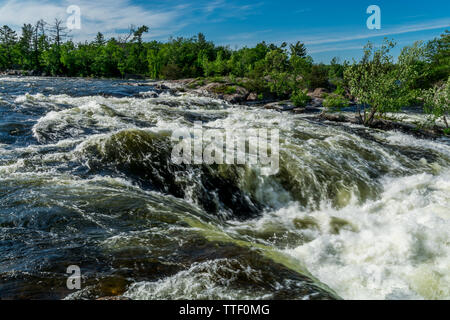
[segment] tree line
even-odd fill
[[[308,55],[306,46],[301,42],[277,45],[262,42],[253,47],[245,47],[234,50],[227,46],[219,46],[210,41],[201,33],[190,38],[170,38],[167,42],[144,41],[143,37],[149,30],[148,26],[131,27],[128,33],[120,37],[107,39],[99,31],[94,40],[75,43],[61,20],[56,19],[52,24],[40,20],[34,24],[24,24],[20,36],[7,25],[0,28],[0,70],[17,69],[34,71],[38,74],[89,77],[118,77],[139,76],[157,79],[206,78],[226,77],[231,81],[246,88],[260,97],[289,98],[297,105],[305,105],[309,98],[305,91],[323,87],[332,93],[325,97],[324,105],[331,109],[347,106],[349,97],[356,99],[363,107],[360,111],[361,122],[369,124],[378,116],[397,110],[402,106],[420,103],[438,118],[448,114],[448,86],[450,71],[450,33],[447,31],[439,37],[425,43],[416,43],[412,46],[404,48],[396,62],[389,53],[396,43],[386,40],[382,47],[375,47],[370,43],[365,47],[363,57],[358,61],[340,61],[336,57],[328,64],[317,63]]]

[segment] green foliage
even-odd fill
[[[329,79],[333,82],[335,81],[339,81],[339,79],[343,79],[345,67],[346,67],[346,63],[343,64],[343,65],[339,63],[339,58],[334,57],[330,62],[330,64],[328,74]]]
[[[267,80],[261,77],[257,78],[251,78],[244,82],[240,84],[240,85],[248,90],[248,91],[253,92],[267,96],[271,95]]]
[[[342,83],[338,83],[337,86],[336,91],[335,89],[334,94],[340,96],[344,96],[346,92],[344,87]]]
[[[345,87],[347,87],[347,85],[344,79],[344,72],[345,70],[348,66],[348,62],[346,61],[342,64],[339,63],[339,59],[335,57],[331,61],[329,66],[328,67],[328,75],[329,83],[332,86],[336,87],[336,89],[335,93],[339,95],[344,95],[345,93]]]
[[[17,47],[17,33],[6,25],[0,28],[0,37],[1,53],[0,62],[3,68],[5,69],[14,67],[18,61],[17,62],[17,58],[20,54]]]
[[[277,97],[282,98],[289,97],[295,87],[295,83],[291,75],[287,72],[278,72],[274,71],[269,73],[268,73],[267,77],[269,81],[268,82],[268,87],[271,93]]]
[[[308,85],[309,89],[323,88],[327,88],[329,87],[328,76],[328,71],[326,66],[322,64],[318,64],[320,65],[312,65],[310,73],[308,73],[306,78]]]
[[[444,84],[435,86],[435,87],[424,92],[425,110],[432,116],[434,120],[442,118],[446,126],[448,132],[449,126],[447,119],[449,115],[450,111],[450,76]]]
[[[345,61],[341,64],[337,58],[333,58],[329,65],[315,64],[307,52],[305,45],[300,42],[278,45],[262,42],[253,47],[245,47],[235,50],[207,41],[202,33],[190,38],[170,38],[168,42],[146,41],[144,35],[151,30],[146,26],[131,28],[127,36],[107,39],[99,32],[92,42],[75,43],[71,41],[62,21],[56,20],[50,25],[41,20],[33,25],[27,24],[23,25],[20,37],[8,26],[0,27],[0,70],[17,69],[42,71],[49,75],[109,77],[124,77],[143,76],[160,79],[198,78],[190,85],[195,88],[206,84],[202,78],[224,84],[216,89],[221,94],[231,94],[236,92],[236,86],[240,86],[257,95],[258,99],[289,98],[298,106],[305,106],[310,101],[304,89],[327,88],[335,91],[324,100],[325,106],[332,109],[344,107],[348,102],[344,97],[348,92],[365,108],[361,120],[369,126],[376,116],[381,116],[385,113],[398,111],[403,106],[425,100],[426,110],[436,119],[441,118],[445,121],[448,114],[448,102],[443,103],[443,94],[442,83],[450,77],[450,35],[448,30],[440,37],[426,43],[404,48],[397,62],[388,54],[395,44],[387,41],[377,50],[369,43],[361,60],[350,65]]]
[[[323,106],[329,110],[334,111],[340,110],[340,109],[348,107],[350,105],[348,100],[343,97],[344,96],[334,94],[330,94],[325,98],[323,102]]]
[[[214,92],[218,94],[232,94],[236,93],[236,88],[235,86],[221,85],[214,88],[213,89]]]
[[[290,53],[291,57],[304,58],[308,57],[307,56],[307,50],[305,45],[299,41],[295,44],[291,44],[290,47]]]
[[[294,92],[291,97],[291,100],[296,107],[304,107],[311,101],[311,97],[307,95],[307,90],[298,90]]]
[[[412,97],[412,85],[418,77],[417,62],[423,53],[422,49],[418,43],[411,47],[404,48],[398,60],[398,64],[394,64],[392,56],[388,55],[390,51],[396,44],[386,39],[383,45],[376,51],[370,42],[364,49],[364,55],[360,62],[355,62],[345,70],[345,78],[349,85],[350,93],[356,98],[359,103],[369,107],[369,114],[366,113],[366,108],[364,108],[364,117],[360,116],[365,125],[370,125],[375,118],[376,114],[382,115],[387,112],[396,112],[402,107],[408,105]]]
[[[428,42],[426,46],[425,57],[426,55],[426,62],[429,62],[424,67],[423,77],[421,79],[422,83],[421,84],[422,87],[430,87],[434,83],[441,81],[445,81],[450,75],[450,31],[447,30],[440,38],[437,38]]]

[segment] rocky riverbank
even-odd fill
[[[280,100],[273,97],[263,97],[257,93],[251,91],[244,87],[245,83],[249,79],[236,79],[232,80],[227,78],[207,79],[195,78],[197,79],[165,80],[149,80],[145,82],[132,81],[128,82],[123,82],[124,85],[139,86],[152,86],[156,89],[154,93],[145,93],[146,97],[156,97],[161,92],[169,92],[173,94],[188,93],[200,96],[224,100],[232,104],[252,106],[283,112],[291,112],[295,114],[310,114],[312,119],[319,121],[326,121],[336,123],[346,123],[361,124],[360,120],[355,114],[357,103],[348,97],[350,107],[337,112],[330,110],[324,107],[324,98],[331,93],[327,89],[318,88],[306,94],[312,99],[303,107],[296,107],[293,102],[288,100]],[[402,120],[390,119],[378,119],[370,125],[371,128],[385,130],[395,130],[419,137],[430,138],[438,138],[445,134],[443,126],[437,125],[430,126],[425,123],[413,122],[406,122]],[[0,72],[0,76],[15,76],[19,77],[34,76],[47,76],[37,71],[12,70]]]
[[[232,82],[223,81],[221,82],[207,82],[202,79],[185,79],[181,80],[152,81],[148,83],[154,86],[157,90],[164,91],[169,91],[174,94],[179,93],[187,93],[224,100],[230,103],[244,105],[262,107],[260,108],[275,110],[282,112],[291,112],[297,114],[311,114],[311,118],[317,121],[325,122],[361,124],[360,120],[355,114],[357,103],[351,100],[349,102],[350,107],[338,112],[333,112],[324,107],[323,103],[325,95],[330,93],[326,89],[322,88],[318,88],[313,91],[307,92],[311,99],[309,103],[304,107],[296,107],[290,100],[262,99],[258,99],[258,95],[241,86],[236,85]],[[434,139],[440,137],[444,134],[443,127],[435,125],[430,128],[419,123],[404,122],[400,120],[377,119],[369,127],[382,130],[394,130],[413,135],[417,137]]]
[[[296,113],[319,113],[323,111],[323,94],[327,90],[320,88],[308,93],[312,100],[304,107],[296,107],[290,100],[278,100],[274,98],[261,98],[258,94],[247,89],[232,82],[225,81],[217,82],[208,82],[202,79],[184,79],[182,80],[175,80],[153,81],[149,83],[154,86],[157,90],[165,91],[169,91],[173,93],[183,93],[185,92],[197,95],[224,100],[232,104],[251,105],[259,106],[267,109],[271,109],[279,111],[290,111]]]

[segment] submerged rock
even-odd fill
[[[145,188],[167,193],[179,198],[191,197],[191,201],[198,203],[209,213],[222,214],[227,214],[240,219],[245,219],[259,214],[264,206],[251,194],[240,189],[240,177],[244,171],[243,166],[233,165],[196,165],[174,164],[171,159],[171,152],[173,147],[170,140],[171,132],[162,132],[158,133],[136,130],[124,130],[105,139],[88,145],[83,149],[84,157],[88,158],[88,165],[91,170],[100,171],[119,172],[125,174]]]
[[[282,101],[281,102],[277,102],[269,103],[265,105],[264,106],[265,109],[268,109],[280,111],[292,111],[297,108],[290,102]]]

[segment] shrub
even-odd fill
[[[355,62],[345,70],[344,75],[349,86],[350,94],[356,98],[359,104],[369,106],[369,112],[365,107],[361,116],[361,109],[358,109],[359,120],[369,127],[373,122],[377,113],[380,116],[388,112],[396,112],[409,103],[411,99],[411,87],[417,78],[418,74],[417,69],[417,63],[420,59],[423,51],[419,42],[410,47],[405,47],[402,51],[398,59],[398,63],[394,64],[393,58],[389,53],[395,47],[395,43],[391,41],[385,40],[385,43],[379,49],[375,49],[374,45],[369,42],[364,49],[364,56],[359,62]]]
[[[311,97],[307,95],[307,90],[298,90],[294,92],[291,97],[291,101],[293,102],[296,107],[304,107],[308,104],[307,103],[311,101]]]
[[[326,88],[329,87],[328,78],[328,73],[327,69],[325,65],[320,64],[318,65],[313,65],[309,74],[306,75],[306,79],[310,89],[322,88]]]
[[[216,76],[212,77],[208,78],[208,80],[211,82],[224,83],[228,82],[221,76]]]
[[[336,90],[333,92],[337,95],[344,96],[345,94],[346,93],[344,88],[342,84],[340,82],[337,86]]]
[[[227,86],[224,91],[224,94],[232,94],[236,93],[236,87],[232,86]]]
[[[218,94],[232,94],[236,93],[236,87],[233,86],[221,85],[214,88],[213,89],[214,92]]]
[[[171,80],[178,79],[182,77],[182,72],[179,66],[178,66],[174,64],[169,64],[165,66],[164,66],[161,71],[162,77],[165,79]]]
[[[271,92],[266,81],[262,78],[257,78],[253,79],[247,79],[249,80],[242,83],[237,84],[243,87],[249,91],[252,92],[256,92],[256,93],[265,95]]]
[[[269,89],[272,94],[279,98],[285,99],[289,97],[293,91],[295,87],[295,83],[291,76],[288,72],[272,72],[266,77],[269,79],[268,84]]]
[[[191,83],[188,85],[187,86],[188,89],[196,89],[198,88],[198,84],[196,82],[192,82],[194,83]]]
[[[330,94],[324,99],[323,104],[324,107],[330,110],[338,110],[349,106],[349,104],[348,100],[343,97],[339,95],[334,94]]]
[[[435,87],[424,92],[425,107],[425,111],[431,115],[432,115],[434,121],[440,118],[444,121],[447,131],[449,128],[447,117],[450,112],[450,78],[449,76],[447,82],[441,85],[436,85]]]

